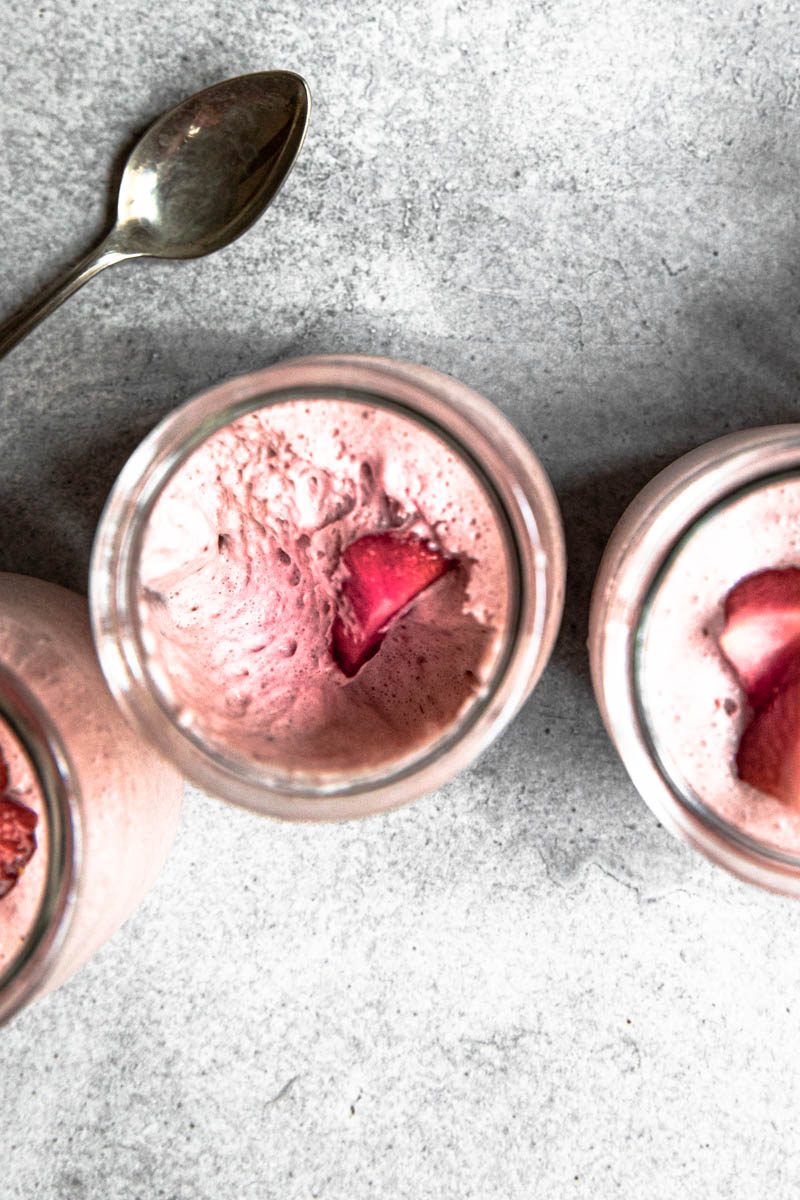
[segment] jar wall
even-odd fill
[[[41,991],[49,991],[61,984],[91,956],[131,914],[157,878],[177,830],[184,785],[178,773],[138,739],[122,717],[107,688],[94,653],[85,599],[63,588],[28,577],[0,573],[0,660],[23,682],[51,720],[70,762],[78,794],[70,797],[73,821],[79,830],[80,851],[76,898],[64,940]]]

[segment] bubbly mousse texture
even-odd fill
[[[751,714],[736,673],[722,655],[717,641],[723,629],[725,596],[740,579],[763,569],[800,566],[800,478],[767,484],[736,499],[699,522],[677,554],[657,592],[645,629],[641,677],[642,694],[652,731],[663,758],[706,805],[753,838],[794,854],[800,854],[800,813],[770,795],[750,787],[737,777],[735,757],[740,738]]]
[[[140,568],[140,610],[152,677],[182,723],[210,743],[286,771],[322,772],[366,769],[411,755],[450,728],[485,685],[500,652],[508,608],[508,574],[503,539],[493,507],[475,475],[447,444],[421,424],[387,409],[347,401],[318,399],[283,403],[255,411],[214,433],[179,469],[155,505],[144,539]],[[343,672],[331,651],[332,631],[347,574],[342,553],[357,539],[391,530],[417,539],[452,559],[452,568],[428,586],[390,622],[379,649],[351,678]]]
[[[16,955],[24,942],[36,916],[43,892],[48,852],[46,823],[43,818],[43,802],[40,788],[28,760],[17,739],[6,724],[0,720],[0,755],[9,775],[6,795],[36,813],[39,819],[35,830],[36,850],[15,884],[0,900],[0,973]]]

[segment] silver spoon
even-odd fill
[[[162,116],[148,129],[130,154],[120,183],[116,223],[102,243],[27,307],[0,326],[0,358],[82,285],[106,267],[129,258],[148,256],[179,259],[203,256],[221,248],[240,236],[266,209],[290,171],[302,145],[308,122],[311,98],[304,80],[290,71],[271,71],[235,77],[195,94]]]

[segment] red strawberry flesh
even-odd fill
[[[742,781],[800,811],[800,568],[761,570],[739,581],[727,596],[725,604],[725,628],[719,640],[722,652],[737,672],[752,712],[752,718],[741,736],[736,757],[736,768]]]
[[[718,641],[723,653],[736,670],[751,705],[758,709],[775,691],[773,677],[776,666],[789,649],[800,649],[800,568],[766,570],[744,577],[728,594],[725,604],[725,628]]]
[[[332,656],[346,676],[352,677],[378,651],[392,619],[421,592],[455,565],[455,561],[417,535],[393,530],[359,537],[345,549],[342,559],[346,574],[340,590],[336,615],[333,622],[331,648]]]
[[[736,763],[740,779],[758,790],[773,796],[791,807],[800,809],[800,680],[795,671],[795,681],[778,693],[758,711],[742,735],[737,752]]]
[[[0,898],[4,897],[15,885],[18,879],[30,860],[36,848],[35,828],[38,820],[37,814],[9,796],[0,797]]]

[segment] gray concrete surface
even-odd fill
[[[302,351],[367,351],[407,357],[447,370],[496,400],[538,448],[563,502],[572,572],[563,632],[545,680],[502,741],[440,794],[386,818],[334,828],[286,827],[258,820],[190,791],[178,844],[157,889],[119,935],[62,991],[24,1013],[0,1035],[0,1193],[15,1200],[286,1200],[587,1198],[796,1197],[800,1186],[798,1019],[800,907],[737,883],[666,836],[634,793],[606,739],[590,695],[584,645],[589,588],[605,540],[626,502],[657,467],[692,445],[733,428],[797,418],[799,13],[791,3],[721,0],[436,0],[322,0],[317,4],[162,0],[6,0],[0,11],[0,310],[9,313],[100,233],[119,154],[150,119],[185,94],[232,74],[267,67],[293,67],[309,79],[315,103],[309,139],[295,173],[264,221],[217,258],[182,265],[127,263],[94,281],[1,364],[0,565],[83,588],[93,529],[110,482],[141,435],[176,402],[219,379]]]

